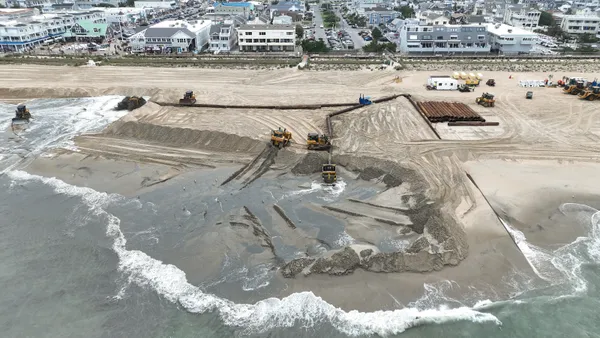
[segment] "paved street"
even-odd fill
[[[352,40],[354,44],[355,49],[360,49],[367,43],[359,34],[359,32],[363,29],[357,28],[352,28],[347,22],[341,15],[338,11],[337,15],[340,16],[342,29],[344,29],[349,33]]]
[[[320,9],[315,9],[315,13],[314,15],[313,22],[315,25],[315,39],[317,40],[321,39],[325,42],[327,43],[327,40],[324,28],[320,28],[323,23],[322,15],[321,14]]]

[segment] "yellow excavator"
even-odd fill
[[[290,144],[292,137],[292,133],[288,131],[284,128],[279,127],[278,130],[272,130],[271,133],[271,141],[272,145],[279,148],[280,149]]]
[[[600,99],[600,86],[594,86],[582,92],[577,96],[582,99],[592,101],[599,99]]]
[[[494,95],[486,92],[487,93],[483,93],[481,97],[477,97],[476,99],[476,103],[485,107],[494,107],[495,103]]]
[[[571,79],[569,83],[563,88],[563,92],[569,94],[573,95],[577,95],[585,91],[585,85],[584,81],[581,80]]]
[[[336,169],[336,165],[334,164],[323,164],[322,169],[322,178],[325,184],[330,185],[334,185],[337,180]]]
[[[331,148],[331,143],[328,136],[323,134],[313,133],[309,133],[307,137],[307,146],[309,150],[327,150]]]

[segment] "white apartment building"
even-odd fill
[[[537,40],[537,34],[520,28],[509,26],[505,24],[488,24],[487,28],[488,30],[489,42],[492,52],[497,52],[504,55],[512,55],[529,54]]]
[[[219,24],[215,25],[213,24],[210,29],[210,38],[209,51],[214,52],[230,52],[233,48],[237,42],[237,36],[234,26],[226,24]]]
[[[101,8],[105,12],[106,22],[108,23],[123,24],[129,22],[133,22],[139,18],[144,18],[154,9],[144,8],[140,8],[122,7],[120,8]]]
[[[564,32],[568,34],[583,34],[588,33],[594,35],[600,33],[600,17],[595,15],[564,15],[561,22],[561,27]]]
[[[541,15],[541,11],[533,9],[526,8],[519,6],[513,6],[506,9],[504,15],[503,22],[508,25],[515,27],[524,29],[530,31],[532,31],[538,27]]]
[[[445,24],[431,25],[415,24],[409,21],[399,27],[399,50],[403,53],[413,54],[415,53],[420,54],[424,53],[429,54],[447,54],[466,53],[471,54],[486,53],[490,53],[490,46],[488,42],[487,30],[487,26],[478,24],[454,25]],[[433,22],[444,22],[443,18]]]
[[[137,8],[158,8],[169,9],[176,8],[178,7],[178,3],[174,0],[144,0],[138,1],[136,0],[134,3],[134,7]]]
[[[238,43],[240,47],[240,51],[294,51],[296,41],[295,26],[291,25],[243,25],[238,28]]]
[[[209,21],[194,21],[171,20],[158,23],[131,36],[128,40],[132,48],[132,52],[162,52],[160,53],[170,52],[174,53],[181,52],[188,52],[196,50],[200,51],[209,43],[211,22]]]
[[[0,50],[5,51],[21,52],[30,48],[41,44],[46,40],[66,36],[70,36],[71,29],[78,21],[90,21],[96,23],[106,23],[104,11],[97,11],[81,12],[71,11],[71,12],[37,15],[27,18],[22,18],[17,20],[3,21],[0,25]]]

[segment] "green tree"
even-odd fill
[[[403,18],[409,18],[413,17],[415,13],[413,9],[409,6],[408,6],[404,5],[406,6],[396,7],[394,9],[395,11],[400,12]]]
[[[304,52],[313,53],[327,52],[329,50],[325,44],[324,41],[303,40],[301,44],[302,47]]]
[[[392,42],[386,43],[378,43],[374,40],[371,41],[371,42],[363,47],[364,52],[369,52],[380,53],[384,51],[396,52],[396,44]]]
[[[304,35],[304,30],[301,25],[297,25],[295,30],[297,38],[300,39],[302,39]]]
[[[13,8],[21,8],[20,4],[19,3],[15,3],[10,7]]]
[[[539,22],[540,27],[541,26],[550,26],[554,24],[555,22],[553,18],[551,13],[543,11],[542,10]]]
[[[587,33],[583,33],[585,34],[581,34],[578,38],[578,41],[581,43],[593,43],[598,42],[598,37],[597,39],[594,35]]]
[[[133,0],[128,0],[126,1],[127,7],[135,7],[135,1]]]
[[[383,37],[383,35],[380,30],[376,27],[374,28],[373,28],[372,32],[371,36],[372,34],[373,41],[376,41]]]

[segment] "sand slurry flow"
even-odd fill
[[[357,242],[316,254],[307,253],[280,266],[280,277],[287,286],[281,295],[308,289],[343,308],[376,309],[364,303],[393,308],[422,294],[424,285],[453,279],[460,286],[449,293],[464,293],[471,287],[490,289],[500,298],[513,291],[505,279],[515,272],[532,275],[530,267],[493,211],[541,246],[553,247],[586,231],[581,226],[568,231],[556,224],[565,220],[555,214],[562,203],[574,201],[592,203],[597,190],[589,174],[598,171],[600,124],[597,120],[598,103],[585,101],[552,88],[520,88],[518,80],[544,80],[549,73],[484,72],[485,79],[496,78],[496,87],[481,86],[471,93],[427,91],[423,87],[430,72],[300,71],[285,69],[268,71],[97,67],[81,68],[18,66],[0,68],[0,99],[9,100],[33,98],[108,95],[144,95],[156,101],[176,102],[187,88],[195,91],[199,102],[227,104],[305,104],[331,102],[357,102],[360,92],[375,98],[405,92],[417,100],[464,102],[489,121],[500,121],[497,127],[449,127],[444,123],[433,125],[441,140],[405,98],[365,107],[333,118],[334,134],[333,161],[348,170],[347,181],[371,181],[384,187],[375,197],[359,200],[348,199],[325,206],[310,206],[319,212],[343,220],[347,233]],[[281,126],[293,131],[294,143],[270,158],[267,168],[299,175],[311,175],[318,172],[327,154],[307,151],[303,143],[307,133],[325,131],[324,117],[335,109],[277,111],[256,109],[213,109],[162,107],[150,102],[95,135],[81,135],[75,140],[83,156],[88,155],[85,171],[70,162],[83,160],[67,154],[35,160],[29,170],[55,177],[65,167],[86,174],[89,182],[104,169],[90,160],[99,158],[156,166],[150,180],[141,177],[119,192],[130,194],[181,172],[227,165],[243,166],[264,153],[270,130]],[[486,90],[496,95],[497,104],[493,109],[475,105],[475,98]],[[384,237],[400,243],[395,251],[380,245]],[[248,182],[261,169],[262,161],[239,181]],[[554,73],[555,79],[564,75],[594,78],[599,74]],[[85,185],[68,171],[60,179]],[[347,292],[360,287],[363,296],[348,299]],[[301,234],[301,225],[296,229],[286,225],[286,233]],[[260,231],[261,243],[271,243],[265,238],[274,235]],[[534,91],[534,100],[525,100],[526,91]],[[470,182],[466,174],[470,172],[481,191]],[[252,214],[249,230],[260,221]],[[387,274],[385,278],[372,272],[405,272]],[[394,76],[402,75],[402,83],[393,83]],[[456,68],[434,73],[450,75]]]

